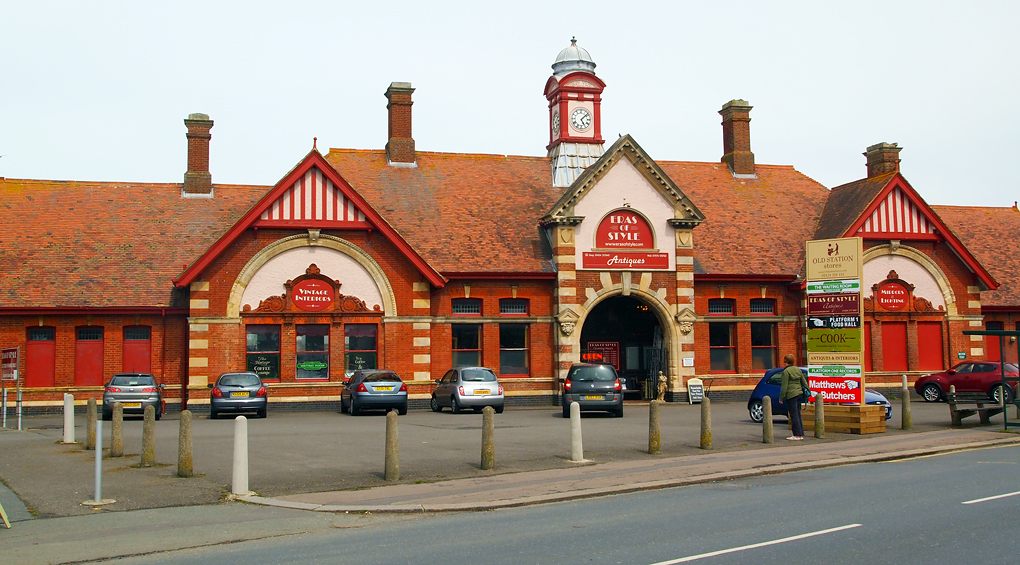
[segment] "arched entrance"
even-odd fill
[[[581,332],[580,343],[582,360],[601,357],[604,362],[612,363],[617,369],[621,377],[626,379],[629,398],[654,397],[657,383],[656,378],[660,370],[668,375],[668,347],[661,324],[650,305],[632,296],[616,296],[604,300],[595,306],[585,318]]]

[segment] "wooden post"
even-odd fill
[[[774,443],[774,434],[773,417],[771,399],[769,396],[765,396],[762,400],[763,418],[763,443],[770,444]]]

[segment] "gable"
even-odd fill
[[[358,206],[357,202],[345,194],[346,185],[337,186],[318,166],[313,166],[297,179],[273,202],[266,206],[254,224],[258,227],[291,227],[295,226],[342,229],[369,229],[373,226],[366,220],[366,215]]]
[[[895,183],[891,183],[883,198],[879,196],[870,208],[870,215],[866,211],[858,221],[859,227],[852,235],[861,236],[865,238],[892,239],[937,239],[936,218],[931,217],[926,209],[919,206],[903,188]]]

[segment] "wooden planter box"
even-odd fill
[[[883,433],[887,431],[885,415],[885,408],[881,406],[852,406],[832,404],[824,405],[825,432],[859,434]],[[802,415],[805,431],[814,431],[815,410],[813,403],[803,406]]]

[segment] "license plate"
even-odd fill
[[[374,390],[379,391],[392,391],[394,387],[392,386],[378,386],[374,388]]]
[[[245,391],[241,391],[243,392],[232,392],[231,395],[233,397],[247,397],[249,396],[249,392]]]
[[[478,395],[486,395],[490,393],[489,389],[477,389],[473,391],[473,394]]]
[[[599,395],[587,395],[583,398],[586,400],[603,400],[603,396]]]
[[[141,402],[128,402],[122,404],[123,409],[124,408],[140,408],[141,406]]]

